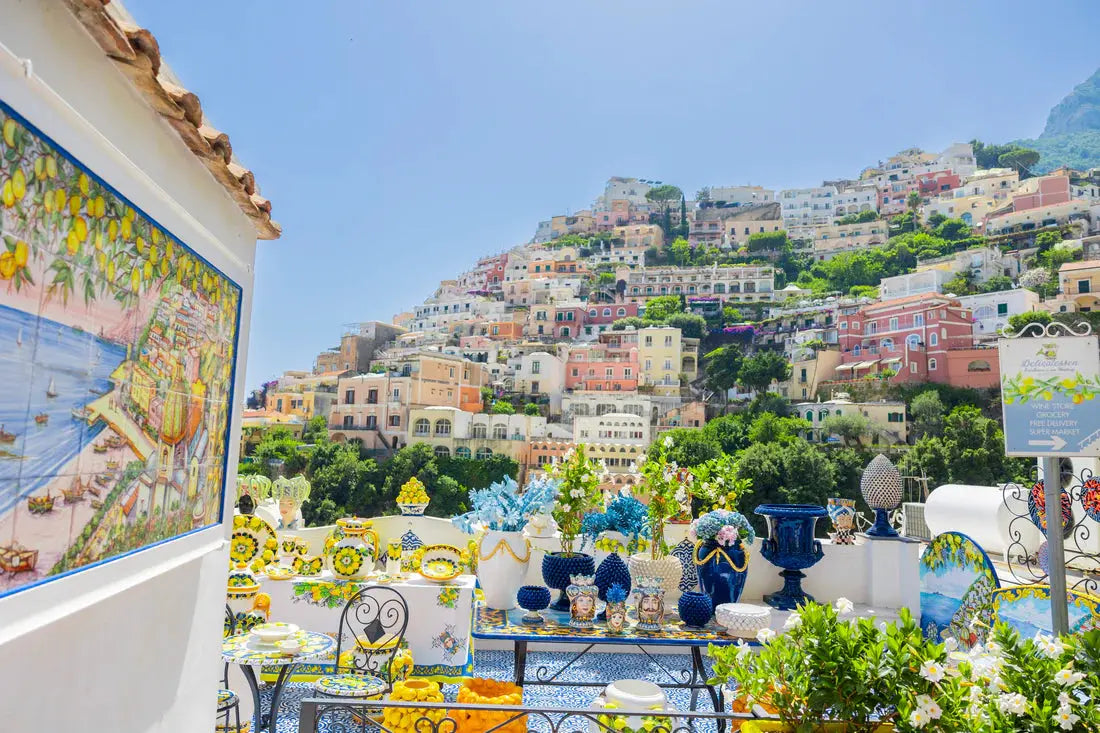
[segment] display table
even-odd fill
[[[463,575],[446,583],[434,583],[416,575],[406,580],[387,584],[401,593],[408,607],[408,625],[405,638],[413,657],[414,675],[452,681],[472,676],[473,662],[471,638],[475,580],[473,575]],[[349,598],[362,587],[378,584],[370,579],[363,582],[338,581],[326,573],[316,578],[295,578],[277,581],[260,575],[261,591],[271,596],[271,620],[296,624],[303,629],[322,632],[336,637],[341,613]],[[334,659],[331,651],[327,657],[296,668],[296,681],[304,681],[330,672]],[[264,679],[276,679],[279,670],[264,668]]]
[[[695,709],[698,691],[706,691],[716,712],[724,710],[722,688],[708,685],[707,680],[710,676],[704,664],[701,651],[710,644],[721,645],[735,644],[738,640],[727,635],[713,620],[704,628],[685,627],[674,615],[657,631],[645,631],[635,628],[634,610],[630,609],[630,627],[622,633],[613,634],[602,623],[588,629],[580,629],[569,626],[569,612],[542,610],[545,621],[539,625],[522,624],[523,609],[515,609],[508,612],[487,608],[479,601],[475,608],[473,638],[513,641],[515,659],[514,680],[516,685],[587,686],[603,687],[614,680],[591,681],[559,680],[560,675],[598,644],[635,646],[663,671],[670,681],[657,683],[665,687],[692,689],[691,710]],[[540,666],[532,679],[526,673],[527,650],[530,643],[576,644],[583,646],[564,666],[555,671]],[[680,646],[690,653],[692,667],[687,670],[674,670],[647,650],[645,646]]]

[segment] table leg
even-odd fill
[[[700,663],[697,659],[699,652],[699,648],[693,646],[691,649],[691,675],[689,681],[689,685],[691,685],[690,708],[691,711],[696,711],[697,707],[698,689],[698,684],[700,676]]]
[[[258,733],[261,729],[261,702],[259,689],[255,673],[250,665],[242,664],[241,670],[251,691],[253,700],[253,722],[252,729]]]
[[[724,711],[724,696],[720,688],[707,684],[708,674],[703,660],[701,647],[692,646],[693,673],[693,681],[697,679],[699,683],[705,686],[709,694],[715,713],[720,714]],[[724,720],[717,720],[718,733],[722,733],[726,729]],[[696,690],[692,691],[692,709],[694,709]]]
[[[269,731],[273,733],[277,730],[277,720],[279,712],[280,700],[285,684],[291,675],[293,668],[297,665],[289,664],[282,667],[277,678],[273,689],[271,706],[268,723]]]
[[[517,686],[522,686],[524,683],[526,672],[527,646],[527,641],[523,640],[516,640],[514,643],[514,681]]]

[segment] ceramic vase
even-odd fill
[[[608,602],[604,613],[606,620],[607,628],[610,633],[622,633],[627,630],[628,626],[627,606],[625,601],[619,602]]]
[[[594,584],[592,576],[584,576],[578,575],[571,578],[571,583],[566,589],[570,607],[570,626],[574,628],[593,628],[597,609],[598,588]]]
[[[519,588],[516,595],[518,605],[528,612],[521,619],[524,624],[538,625],[542,624],[544,620],[540,612],[550,606],[551,597],[550,590],[543,586],[525,585]]]
[[[656,580],[665,591],[665,602],[674,604],[680,595],[680,583],[683,572],[683,566],[677,557],[670,555],[653,560],[649,553],[640,553],[629,556],[628,566],[631,576],[635,579],[643,577]]]
[[[516,607],[516,593],[524,583],[527,573],[532,548],[522,531],[509,531],[487,530],[480,540],[478,546],[477,576],[482,589],[487,607],[500,610],[510,610]]]
[[[757,507],[754,513],[767,517],[769,536],[761,543],[761,555],[770,562],[783,569],[779,575],[785,580],[782,590],[764,596],[765,602],[772,607],[784,610],[792,610],[813,598],[802,590],[801,581],[806,575],[801,571],[816,564],[824,555],[821,543],[813,537],[817,520],[827,514],[826,509],[818,505],[784,504],[765,504]]]
[[[370,531],[368,520],[350,518],[338,520],[337,523],[345,535],[332,548],[328,556],[331,571],[338,580],[356,581],[364,579],[373,569],[376,557],[377,535],[374,535],[374,543],[370,542],[368,533]]]
[[[854,499],[834,498],[827,498],[827,510],[834,530],[830,535],[832,542],[839,545],[855,545],[854,528],[856,511]]]
[[[252,572],[242,564],[238,564],[237,568],[230,572],[227,583],[227,603],[233,614],[235,621],[235,633],[239,634],[249,631],[258,624],[266,622],[269,618],[270,606],[270,598],[267,594],[259,592],[260,586]]]
[[[714,606],[739,601],[747,578],[748,552],[739,539],[734,545],[723,546],[714,541],[696,542],[693,553],[693,562],[698,572],[701,588],[711,599]]]
[[[387,542],[386,563],[386,574],[393,576],[399,576],[402,572],[402,544],[400,539],[392,539]]]
[[[662,627],[666,590],[656,578],[639,578],[634,589],[634,595],[638,620],[637,629],[645,631],[660,631]]]
[[[304,553],[300,552],[304,542],[301,538],[294,535],[284,535],[279,539],[280,561],[281,564],[288,567],[292,566],[294,558]]]
[[[551,607],[554,611],[569,611],[569,601],[566,591],[571,582],[571,575],[594,575],[595,569],[592,556],[586,554],[573,552],[567,553],[555,552],[545,554],[542,563],[542,573],[544,581],[547,587],[561,592],[558,598]]]
[[[697,627],[703,627],[709,622],[713,614],[713,604],[710,596],[706,593],[694,591],[688,591],[681,594],[678,604],[678,612],[681,620],[686,626]]]
[[[607,591],[612,584],[619,583],[628,594],[631,589],[631,576],[626,563],[617,553],[611,553],[597,567],[595,575],[595,584],[599,590],[599,600],[607,601]]]

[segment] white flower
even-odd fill
[[[1060,707],[1064,707],[1068,706],[1072,704],[1072,700],[1067,692],[1061,692],[1058,696],[1058,700]]]
[[[929,722],[929,718],[925,711],[919,708],[912,711],[908,719],[909,724],[915,728],[923,728]]]
[[[1023,715],[1026,710],[1027,704],[1027,699],[1020,693],[1003,693],[997,699],[997,708],[1004,714],[1018,716]]]
[[[568,504],[563,504],[562,503],[561,508],[563,512],[568,513],[571,511],[571,506]]]
[[[1064,730],[1072,730],[1076,723],[1080,720],[1080,716],[1074,714],[1069,707],[1063,706],[1058,711],[1053,720],[1058,723],[1060,728]]]
[[[758,642],[762,644],[766,644],[776,636],[776,632],[769,628],[764,628],[759,630],[756,636]]]
[[[688,497],[687,493],[685,489],[681,487],[675,493],[674,497],[675,501],[679,504],[683,504],[688,501]]]
[[[938,704],[931,700],[928,704],[923,707],[924,712],[928,715],[929,718],[933,720],[938,719],[942,716],[942,710]]]
[[[802,624],[801,618],[798,612],[794,610],[788,617],[785,622],[784,627],[786,629],[797,629]]]
[[[835,604],[835,608],[838,614],[844,615],[850,613],[854,610],[854,604],[846,598],[842,597],[837,599]]]
[[[920,670],[920,675],[927,680],[931,682],[936,683],[943,679],[945,673],[942,665],[934,661],[930,660],[922,663]]]
[[[1061,670],[1054,675],[1054,681],[1060,685],[1068,687],[1076,685],[1084,679],[1085,674],[1073,672],[1072,667],[1068,666]]]
[[[665,448],[672,448],[674,445],[674,440],[671,435],[666,435],[665,440],[664,438],[663,444]]]
[[[1034,642],[1039,648],[1043,655],[1050,659],[1057,659],[1061,657],[1065,650],[1064,644],[1059,640],[1037,632]]]
[[[955,637],[947,637],[944,641],[944,646],[946,651],[950,653],[958,649],[959,644]]]
[[[751,647],[742,639],[740,639],[737,644],[737,657],[740,661],[744,659],[751,653]]]

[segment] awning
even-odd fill
[[[866,369],[876,365],[880,360],[876,359],[872,360],[861,362],[855,365],[854,369]]]
[[[854,364],[846,364],[838,365],[835,369],[836,371],[853,369],[857,365],[853,363]]]
[[[893,357],[882,361],[884,365],[889,364],[901,363],[902,359],[899,357]]]

